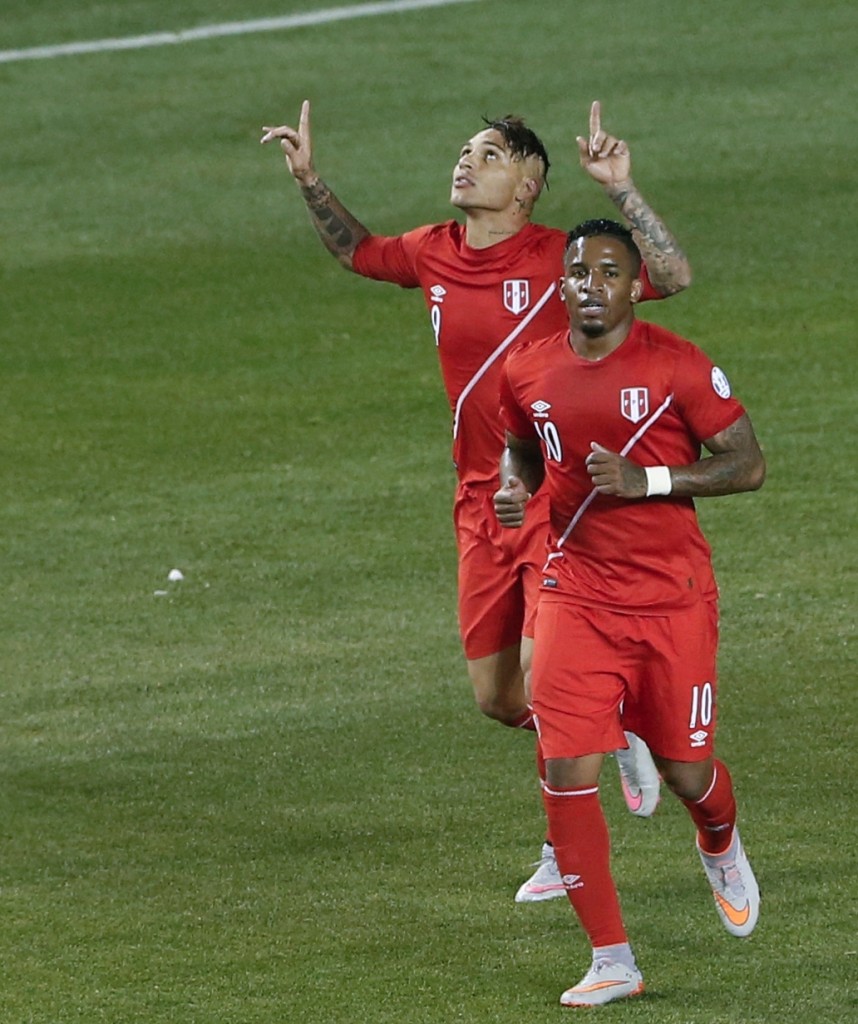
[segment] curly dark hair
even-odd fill
[[[642,256],[631,231],[628,227],[609,219],[600,218],[583,221],[570,230],[567,235],[564,256],[568,253],[573,243],[579,238],[584,238],[600,236],[608,236],[620,240],[628,250],[635,262],[635,272],[639,272],[642,261]]]

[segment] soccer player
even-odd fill
[[[628,229],[612,221],[588,221],[570,231],[562,285],[568,317],[568,329],[521,346],[508,357],[501,385],[501,409],[508,436],[494,505],[502,525],[520,528],[532,501],[549,500],[551,537],[536,620],[532,670],[532,700],[545,767],[543,796],[559,869],[571,903],[592,945],[592,965],[581,982],[561,995],[563,1006],[593,1006],[643,992],[643,981],[627,937],[609,864],[609,836],[597,792],[604,753],[615,750],[627,728],[647,742],[664,781],[686,806],[697,830],[697,847],[723,924],[732,935],[747,936],[757,924],[760,892],[736,828],[736,806],[730,774],[713,752],[716,717],[717,590],[707,543],[698,525],[693,499],[755,490],[764,483],[765,463],[748,416],[723,372],[696,346],[658,326],[635,320],[635,305],[644,293],[640,254]]]
[[[396,237],[374,236],[335,196],[314,168],[309,103],[303,102],[297,129],[287,125],[263,128],[262,143],[279,142],[321,242],[342,266],[360,275],[423,290],[453,418],[453,452],[458,478],[454,514],[459,557],[459,623],[469,674],[480,711],[507,726],[533,729],[525,681],[532,634],[532,621],[547,536],[547,501],[540,496],[533,501],[526,527],[514,536],[498,527],[491,498],[498,485],[498,461],[504,442],[497,409],[500,374],[508,352],[523,341],[562,329],[566,322],[565,308],[557,293],[566,234],[531,222],[534,206],[547,182],[549,159],[541,140],[517,117],[489,122],[463,145],[453,168],[450,200],[465,219],[420,227]],[[686,256],[632,182],[628,144],[603,131],[599,102],[592,104],[588,138],[577,138],[581,163],[630,223],[647,261],[642,276],[642,298],[659,298],[681,291],[691,280]],[[630,810],[640,815],[652,814],[659,799],[659,776],[645,746],[631,734],[617,745],[623,788]],[[536,871],[516,893],[519,903],[564,895],[550,843],[546,842]]]

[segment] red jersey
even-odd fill
[[[542,586],[578,602],[632,612],[657,614],[717,596],[708,543],[700,530],[692,499],[669,496],[632,500],[596,493],[585,465],[593,441],[644,466],[690,464],[701,457],[701,442],[725,429],[744,413],[722,371],[696,346],[658,326],[636,320],[626,341],[601,361],[580,358],[571,347],[568,330],[538,340],[514,352],[508,361],[501,387],[502,420],[514,437],[541,439],[551,511],[552,546]]]
[[[465,242],[465,227],[453,220],[440,224],[421,227],[397,237],[368,236],[358,245],[353,258],[353,270],[362,276],[394,283],[407,288],[421,288],[428,308],[453,419],[453,455],[460,483],[496,487],[498,482],[498,461],[505,442],[497,412],[501,371],[509,351],[522,342],[565,329],[569,320],[558,290],[567,233],[530,222],[515,235],[486,249],[473,249]],[[644,274],[644,298],[659,298]]]

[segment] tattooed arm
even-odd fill
[[[664,223],[646,202],[632,180],[628,179],[615,185],[606,186],[606,192],[630,224],[633,235],[646,265],[650,281],[655,289],[663,296],[673,295],[689,286],[691,282],[691,270],[686,255]]]
[[[313,165],[309,101],[303,101],[298,130],[285,125],[277,127],[264,127],[261,143],[279,140],[289,170],[299,186],[316,232],[327,250],[347,269],[352,269],[352,259],[359,242],[370,233],[340,202],[316,172]]]
[[[359,242],[370,233],[340,202],[323,181],[316,175],[308,181],[300,182],[301,192],[309,211],[314,228],[325,247],[346,269],[352,270],[352,259]]]
[[[670,484],[660,494],[668,493],[676,497],[712,497],[757,490],[765,481],[766,465],[749,417],[745,414],[728,427],[702,443],[712,455],[685,466],[660,467]],[[645,497],[648,493],[647,472],[639,464],[592,441],[586,465],[595,489],[601,493],[632,499]]]
[[[646,202],[632,180],[630,156],[627,143],[602,131],[600,105],[597,100],[591,107],[588,139],[577,137],[581,165],[603,188],[629,223],[646,264],[651,283],[662,296],[669,296],[686,288],[691,282],[691,269],[686,256],[676,240],[663,222]]]

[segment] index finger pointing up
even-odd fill
[[[601,113],[600,101],[593,101],[590,112],[589,128],[591,138],[601,130],[600,113]]]

